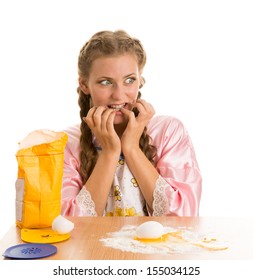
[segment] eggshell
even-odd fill
[[[158,222],[154,221],[143,222],[140,226],[138,226],[136,230],[136,234],[138,238],[146,239],[151,238],[159,238],[165,233],[163,225]]]
[[[56,231],[61,234],[66,234],[72,231],[74,227],[74,223],[73,223],[67,219],[60,215],[53,220],[52,227],[52,229]]]

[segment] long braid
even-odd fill
[[[140,138],[139,145],[140,148],[151,163],[153,164],[155,163],[154,161],[155,155],[156,157],[157,148],[151,144],[151,139],[149,135],[147,133],[147,127],[145,127],[143,132]],[[139,90],[138,95],[137,99],[141,97],[141,93]],[[137,113],[135,110],[135,114],[137,115]]]
[[[140,148],[148,159],[154,166],[154,157],[156,156],[157,148],[154,146],[150,144],[151,140],[149,135],[147,133],[147,127],[145,127],[140,139],[139,144]]]
[[[81,121],[80,129],[81,133],[80,142],[80,156],[79,154],[81,164],[80,167],[80,172],[82,177],[83,183],[83,184],[86,182],[90,175],[96,163],[96,162],[98,155],[97,151],[93,143],[93,136],[91,131],[87,124],[83,121]],[[89,96],[84,94],[80,88],[79,86],[77,90],[79,94],[79,96],[78,103],[80,107],[80,116],[81,120],[86,116],[90,108],[90,98]]]

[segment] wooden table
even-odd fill
[[[141,260],[150,259],[173,259],[177,260],[184,259],[194,260],[199,259],[222,259],[231,260],[236,259],[238,260],[253,259],[253,218],[242,218],[202,217],[69,217],[68,219],[74,222],[75,226],[74,230],[71,232],[71,236],[68,240],[54,244],[58,249],[56,254],[45,259],[68,260],[66,259],[75,260],[128,260],[137,259]],[[165,226],[176,227],[183,227],[190,228],[194,232],[212,232],[222,236],[224,240],[228,242],[228,249],[224,250],[210,252],[206,250],[198,254],[191,253],[163,254],[148,254],[128,252],[104,246],[100,239],[108,236],[108,233],[119,231],[123,226],[130,225],[137,225],[150,220],[154,220],[160,222]],[[24,242],[20,239],[20,229],[14,225],[6,234],[1,241],[0,246],[1,259],[5,259],[1,256],[7,248]]]

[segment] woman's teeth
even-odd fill
[[[110,105],[108,105],[108,107],[114,109],[119,110],[125,106],[126,104],[125,102],[124,104]]]

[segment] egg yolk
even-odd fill
[[[157,238],[141,238],[136,236],[134,239],[142,242],[164,242],[168,241],[169,237],[174,237],[178,239],[182,239],[181,232],[182,231],[176,231],[174,232],[169,232]]]
[[[143,242],[164,242],[168,240],[169,234],[170,233],[167,233],[157,238],[144,238],[136,237],[133,239]]]

